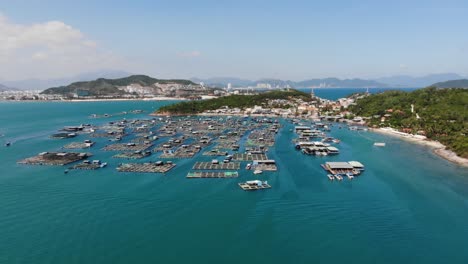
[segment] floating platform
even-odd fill
[[[151,147],[153,145],[152,144],[132,143],[116,143],[107,146],[103,148],[103,150],[108,151],[143,151]]]
[[[237,153],[233,154],[233,160],[241,161],[245,161],[262,160],[268,160],[266,154],[258,154],[240,153]]]
[[[194,170],[239,170],[240,168],[240,162],[236,162],[222,163],[214,164],[211,162],[196,162],[193,167]]]
[[[186,177],[191,179],[194,178],[237,178],[238,176],[238,172],[234,171],[235,172],[189,172]]]
[[[65,149],[84,149],[92,147],[94,144],[94,142],[89,143],[85,142],[73,142],[69,144],[68,144],[63,147]]]
[[[93,155],[89,153],[79,153],[57,152],[42,152],[36,156],[28,158],[18,161],[19,164],[38,165],[64,165],[72,163],[81,160],[83,160]]]
[[[68,169],[73,169],[90,170],[95,170],[103,167],[101,163],[96,163],[94,162],[92,163],[88,161],[89,162],[84,162],[73,166]]]
[[[260,185],[244,183],[239,183],[240,188],[241,188],[246,191],[251,191],[265,189],[271,188],[272,187],[268,184],[264,184]]]
[[[167,172],[176,166],[172,163],[125,163],[127,164],[122,164],[116,169],[120,172],[126,172],[145,173],[163,173]]]
[[[151,152],[147,151],[142,151],[144,152],[138,151],[136,152],[126,152],[117,154],[113,156],[113,158],[117,158],[132,159],[139,159],[150,156],[151,154]]]

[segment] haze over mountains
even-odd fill
[[[203,79],[197,78],[191,78],[192,81],[197,82],[203,82],[206,84],[221,87],[226,87],[230,82],[233,87],[257,86],[257,84],[270,84],[272,87],[289,85],[293,87],[324,87],[337,88],[346,87],[353,88],[370,87],[381,88],[388,87],[392,88],[403,87],[426,87],[435,83],[464,78],[460,75],[455,73],[445,73],[443,74],[431,74],[419,77],[415,77],[406,75],[399,75],[374,79],[362,79],[358,78],[350,79],[328,78],[322,78],[310,79],[302,81],[297,81],[273,79],[261,79],[256,81],[231,77],[223,77]]]
[[[465,78],[457,73],[443,73],[441,74],[433,74],[417,77],[406,75],[398,75],[373,79],[367,79],[355,78],[351,79],[327,78],[313,78],[301,81],[297,81],[268,78],[254,80],[232,77],[217,77],[204,79],[195,77],[189,79],[196,83],[202,82],[209,86],[222,87],[226,87],[230,83],[232,87],[254,87],[260,84],[267,84],[273,87],[283,87],[288,86],[300,88],[303,87],[322,87],[339,88],[343,87],[354,88],[368,87],[383,88],[388,87],[392,88],[403,87],[426,87],[436,83]],[[43,90],[48,88],[68,85],[75,82],[84,81],[91,81],[101,78],[112,79],[128,77],[133,74],[128,72],[115,70],[100,70],[102,71],[89,72],[66,78],[48,79],[29,79],[13,81],[4,81],[0,80],[0,91],[11,90]]]

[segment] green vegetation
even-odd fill
[[[431,139],[439,141],[455,152],[461,157],[468,158],[468,139],[466,135],[468,134],[468,89],[457,88],[447,89],[438,89],[434,87],[424,88],[412,92],[390,91],[379,94],[371,95],[358,100],[350,109],[354,114],[372,118],[367,122],[372,126],[389,126],[406,132],[424,134]],[[411,112],[411,104],[414,104],[414,113]],[[382,123],[381,117],[386,117]],[[421,118],[417,118],[417,114]]]
[[[76,82],[71,84],[67,86],[63,86],[51,88],[44,90],[41,94],[61,94],[66,95],[74,93],[79,90],[87,91],[88,95],[92,96],[111,95],[121,95],[126,93],[116,88],[122,86],[126,86],[132,84],[139,84],[143,86],[150,86],[156,83],[164,84],[169,83],[177,83],[185,85],[196,85],[192,81],[175,79],[169,80],[156,79],[148,76],[142,75],[133,75],[128,77],[117,79],[107,79],[101,78],[93,81],[81,82]]]
[[[266,103],[270,100],[279,99],[283,99],[287,100],[293,98],[301,99],[305,101],[310,101],[311,99],[309,94],[296,90],[292,89],[287,91],[279,90],[271,91],[253,95],[234,95],[199,101],[192,101],[182,102],[162,107],[158,111],[158,113],[185,114],[193,114],[200,113],[206,110],[214,110],[226,106],[232,108],[238,108],[243,109]]]

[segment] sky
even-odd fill
[[[248,0],[224,1],[196,0],[192,1],[170,0],[166,1],[148,0],[121,1],[117,0],[0,0],[0,80],[15,80],[33,78],[61,78],[104,69],[119,70],[162,78],[204,78],[226,76],[252,79],[271,78],[298,80],[329,77],[350,78],[373,78],[397,75],[421,76],[426,74],[454,72],[464,76],[468,76],[468,1],[395,0],[391,1],[340,1],[336,0],[320,1],[266,1]]]

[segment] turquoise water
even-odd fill
[[[339,146],[342,154],[334,157],[316,157],[303,155],[292,147],[291,140],[295,135],[289,131],[293,124],[282,122],[285,126],[269,156],[278,161],[279,171],[260,175],[274,187],[266,191],[246,192],[237,187],[237,182],[256,178],[252,173],[241,170],[239,179],[210,179],[188,180],[184,177],[193,164],[194,160],[176,160],[177,167],[165,175],[117,173],[115,169],[120,160],[112,159],[113,153],[99,151],[106,142],[100,140],[92,150],[96,158],[109,162],[109,167],[96,171],[72,171],[68,174],[63,173],[64,167],[32,166],[17,165],[15,161],[45,151],[55,151],[69,142],[85,139],[83,135],[71,140],[52,140],[47,137],[62,126],[106,122],[113,119],[89,119],[90,114],[116,113],[136,109],[151,111],[165,103],[161,102],[127,102],[44,103],[0,103],[0,142],[13,141],[11,148],[0,147],[0,263],[346,263],[468,263],[468,176],[468,170],[452,164],[433,155],[427,148],[382,135],[366,132],[351,131],[334,126],[331,135],[342,140]],[[366,165],[366,171],[355,181],[329,182],[319,164],[334,160],[358,160]],[[372,146],[375,141],[388,143],[385,148],[377,148]],[[148,117],[143,114],[126,117]],[[147,160],[158,159],[150,156]]]

